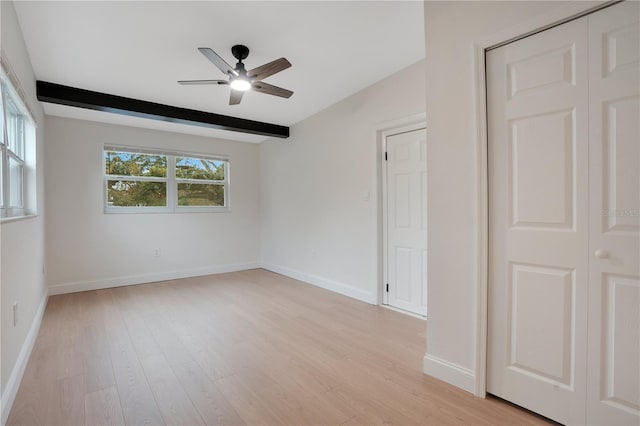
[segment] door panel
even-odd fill
[[[573,271],[569,269],[553,268],[545,268],[536,266],[511,264],[510,302],[508,346],[510,350],[509,362],[511,370],[519,372],[541,381],[545,381],[555,385],[566,387],[571,385],[572,357],[572,343],[574,335],[573,313],[574,309],[572,301],[575,293],[575,281]],[[555,329],[549,330],[539,327],[540,306],[546,306],[546,321],[555,324]],[[549,348],[541,352],[539,348]]]
[[[426,131],[423,129],[386,137],[387,161],[387,255],[388,263],[387,271],[389,288],[388,299],[389,305],[421,315],[426,315],[426,170]]]
[[[587,20],[583,18],[491,51],[487,53],[487,73],[490,211],[488,377],[487,388],[489,392],[563,423],[585,423],[586,352],[575,348],[586,348],[588,218],[587,209],[588,125]]]
[[[573,59],[574,49],[573,44],[568,44],[555,49],[547,50],[534,56],[530,56],[507,65],[507,76],[509,95],[510,99],[521,93],[528,91],[534,91],[535,89],[572,86],[575,85],[574,74],[575,64]]]
[[[640,424],[640,194],[640,5],[636,2],[626,2],[589,16],[590,98],[590,198],[589,355],[587,417],[590,423],[611,425]]]
[[[606,206],[606,231],[624,231],[635,233],[640,232],[640,218],[638,214],[633,214],[633,207],[637,208],[640,204],[640,194],[637,190],[637,183],[640,178],[640,165],[638,161],[640,155],[639,136],[637,130],[640,113],[640,99],[636,96],[623,99],[613,100],[604,104],[604,119],[603,128],[607,130],[607,134],[603,135],[604,173],[604,186],[602,195]]]
[[[575,154],[575,137],[573,129],[575,124],[575,115],[573,109],[566,110],[512,120],[509,138],[510,160],[509,169],[511,189],[512,225],[524,228],[530,227],[549,228],[573,228],[574,197],[575,185],[573,174]]]
[[[640,280],[614,275],[605,275],[604,280],[605,290],[602,295],[602,303],[604,310],[602,327],[603,341],[602,359],[600,377],[600,389],[596,388],[594,393],[599,396],[600,402],[616,410],[627,411],[636,415],[640,407],[640,387],[638,383],[640,372],[638,353],[639,333],[637,326],[640,320],[639,314],[640,298]],[[624,424],[634,420],[632,416],[625,420],[616,423]],[[624,420],[624,415],[619,417]]]

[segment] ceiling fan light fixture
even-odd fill
[[[242,61],[248,57],[249,49],[243,45],[235,45],[231,48],[233,56],[239,61],[233,69],[223,58],[210,48],[199,47],[198,50],[224,74],[228,77],[228,80],[184,80],[178,81],[179,84],[188,85],[214,84],[219,85],[230,85],[231,91],[229,101],[229,105],[237,105],[241,102],[244,92],[251,90],[256,92],[284,98],[290,98],[294,92],[289,90],[263,82],[262,80],[281,71],[291,67],[291,63],[284,57],[280,58],[247,71]]]
[[[251,83],[247,80],[240,78],[236,78],[231,81],[230,85],[233,90],[242,91],[246,91],[250,89],[251,87]]]

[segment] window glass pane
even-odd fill
[[[167,206],[167,186],[166,182],[149,182],[117,180],[108,180],[107,185],[107,206],[150,207]]]
[[[192,183],[178,183],[178,206],[224,206],[225,202],[224,185]]]
[[[7,98],[6,112],[8,144],[8,148],[20,158],[24,160],[24,117],[19,111],[14,102],[11,98]]]
[[[163,155],[155,155],[125,152],[109,151],[105,151],[105,174],[125,176],[138,176],[167,177],[167,157]]]
[[[0,138],[0,144],[4,144],[5,135],[4,134],[4,114],[5,112],[3,108],[3,103],[4,93],[5,89],[3,84],[0,84]]]
[[[0,207],[4,207],[4,150],[0,148]]]
[[[225,162],[219,160],[199,159],[195,158],[177,157],[176,160],[176,178],[191,179],[220,180],[224,180],[225,176]]]
[[[13,158],[9,157],[9,207],[23,207],[23,166]]]

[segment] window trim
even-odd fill
[[[103,206],[105,214],[117,214],[190,213],[222,213],[231,211],[230,182],[230,160],[228,156],[205,154],[196,152],[146,148],[114,144],[104,144],[101,151],[102,163],[102,180]],[[167,206],[108,206],[107,180],[140,181],[167,182]],[[167,157],[167,177],[106,175],[106,160],[105,151],[129,152],[133,153],[155,155],[162,155]],[[219,185],[224,187],[224,206],[178,206],[178,192],[177,187],[178,183],[194,183]],[[176,157],[204,159],[215,161],[224,161],[225,181],[220,181],[180,178],[176,178]]]
[[[27,161],[28,138],[32,127],[34,134],[32,135],[35,139],[36,123],[24,100],[14,82],[4,68],[4,63],[0,72],[0,95],[2,99],[1,107],[2,123],[0,146],[1,155],[2,185],[0,204],[0,221],[4,222],[9,219],[22,218],[28,216],[35,216],[27,211],[27,203],[28,194],[26,174],[29,165]],[[19,150],[23,152],[21,157],[9,147],[9,139],[7,109],[10,102],[20,115],[21,119],[21,145]],[[11,171],[9,167],[10,160],[16,161],[22,170],[20,195],[21,205],[10,205],[11,196],[10,179]]]

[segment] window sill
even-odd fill
[[[38,215],[36,214],[31,214],[29,215],[6,217],[0,218],[0,224],[15,222],[32,219],[38,217]]]
[[[108,208],[104,210],[104,214],[113,214],[117,215],[124,214],[174,214],[197,213],[227,213],[231,212],[231,209],[227,207],[214,208],[200,207],[184,207],[173,210],[168,209],[166,210],[158,210],[129,208],[115,209]]]

